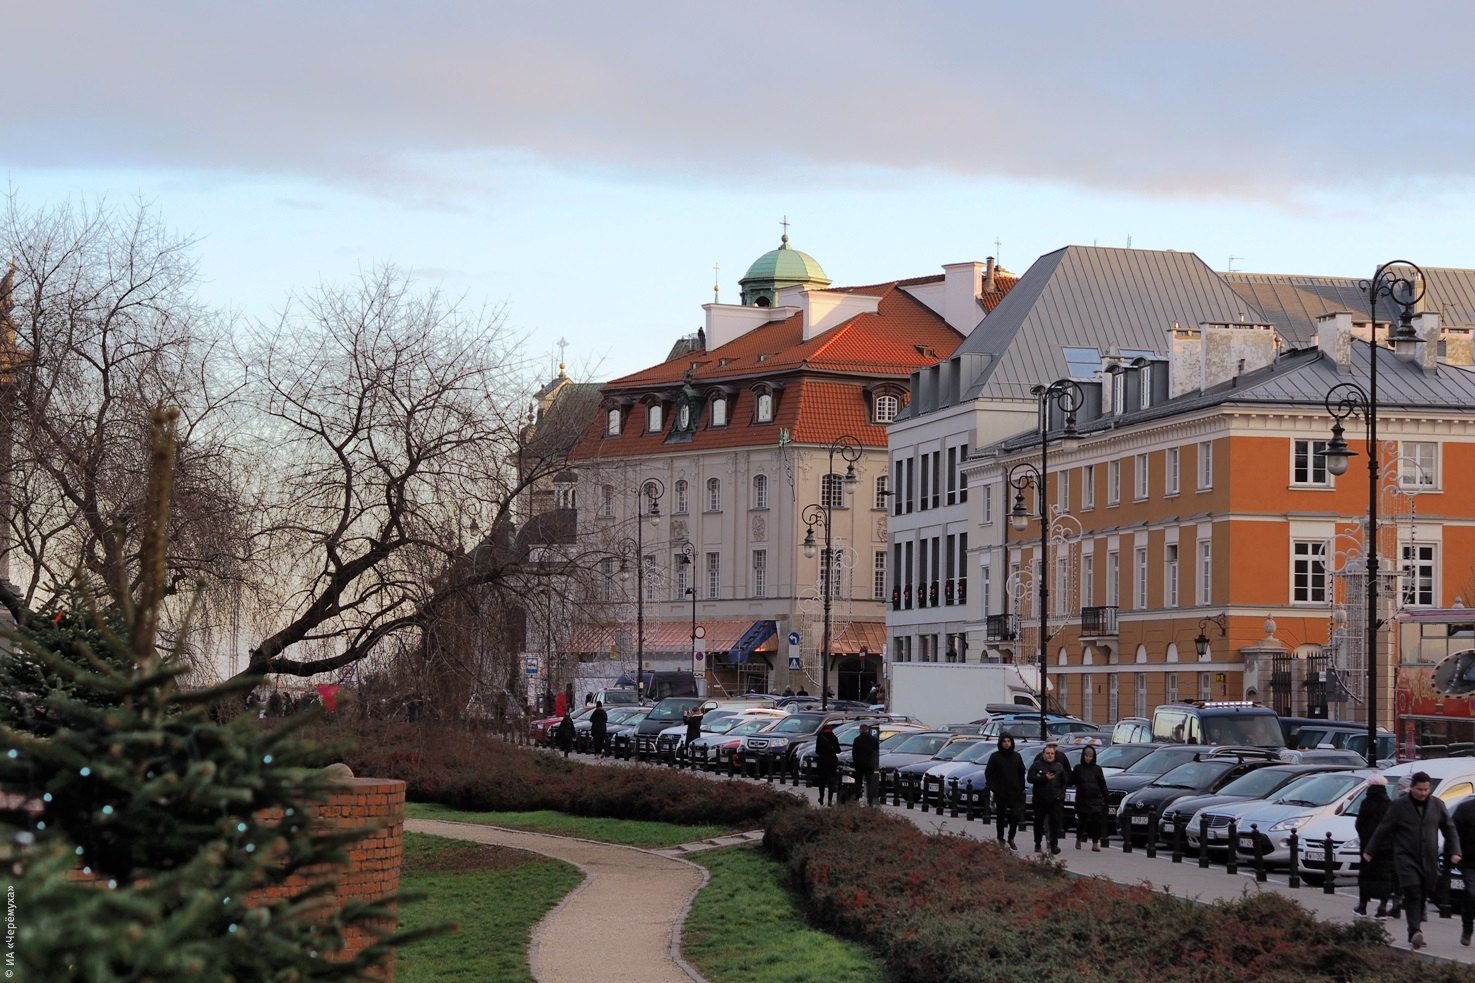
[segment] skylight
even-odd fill
[[[1069,374],[1072,379],[1092,379],[1101,367],[1101,357],[1097,348],[1075,347],[1063,347],[1062,350],[1069,369]]]

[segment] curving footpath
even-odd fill
[[[584,871],[585,881],[546,916],[535,929],[530,949],[531,974],[541,983],[589,983],[590,979],[617,983],[704,983],[703,978],[680,957],[680,931],[693,898],[708,878],[706,869],[680,858],[680,854],[727,844],[717,841],[658,851],[482,825],[447,821],[406,820],[407,831],[524,850],[571,863]]]

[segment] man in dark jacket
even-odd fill
[[[1424,920],[1426,898],[1436,888],[1439,875],[1439,834],[1444,836],[1444,846],[1452,864],[1459,864],[1461,847],[1454,824],[1442,800],[1431,796],[1432,780],[1427,773],[1420,771],[1411,775],[1409,793],[1393,802],[1370,842],[1364,844],[1363,862],[1370,863],[1378,852],[1391,842],[1395,875],[1403,895],[1409,942],[1412,948],[1421,949],[1426,945],[1420,928]]]
[[[1099,852],[1106,837],[1106,816],[1108,800],[1108,792],[1104,772],[1097,762],[1096,747],[1088,745],[1082,753],[1080,762],[1071,770],[1071,784],[1077,789],[1075,806],[1077,821],[1076,849],[1081,849],[1084,842],[1088,840],[1092,843],[1092,851]]]
[[[989,758],[985,768],[985,785],[995,804],[996,834],[998,842],[1004,843],[1006,826],[1008,831],[1007,842],[1011,849],[1017,849],[1015,839],[1023,814],[1026,775],[1022,757],[1017,753],[1013,736],[1006,734],[1000,736],[997,749]]]
[[[555,731],[557,745],[563,752],[566,759],[573,747],[576,734],[576,729],[570,713],[566,709]]]
[[[831,805],[836,803],[836,783],[840,750],[840,744],[832,723],[826,723],[817,734],[815,747],[817,780],[819,788],[819,805],[825,805],[827,792]]]
[[[1452,821],[1461,843],[1475,843],[1475,796],[1466,796],[1453,811]],[[1466,871],[1464,882],[1466,896],[1461,906],[1462,930],[1460,941],[1462,945],[1469,946],[1472,940],[1472,929],[1475,929],[1475,876],[1471,876],[1475,871]]]
[[[1063,831],[1063,810],[1065,791],[1070,781],[1070,771],[1054,744],[1048,744],[1029,769],[1028,779],[1033,788],[1035,849],[1037,853],[1043,852],[1042,840],[1048,843],[1051,855],[1060,854],[1059,841]]]
[[[603,756],[606,742],[608,717],[601,701],[595,701],[595,708],[590,715],[591,729],[591,738],[593,746],[593,753],[597,756]]]
[[[852,743],[852,761],[856,776],[857,792],[864,788],[867,805],[876,805],[878,794],[878,779],[877,768],[879,760],[879,739],[877,726],[862,724]]]

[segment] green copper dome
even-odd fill
[[[781,246],[761,256],[751,264],[746,274],[739,282],[742,292],[741,302],[745,305],[770,306],[775,302],[778,291],[785,287],[808,284],[822,289],[831,283],[819,263],[806,253],[790,248],[786,234],[781,237]]]

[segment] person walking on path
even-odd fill
[[[567,758],[573,748],[576,732],[573,720],[569,712],[566,709],[556,730],[556,738],[557,744]]]
[[[1047,744],[1044,750],[1029,768],[1028,779],[1033,788],[1035,849],[1037,853],[1043,852],[1043,843],[1048,843],[1050,853],[1057,856],[1060,852],[1059,841],[1063,831],[1063,810],[1065,791],[1070,782],[1070,770],[1059,755],[1055,744]]]
[[[836,784],[840,744],[832,723],[825,723],[816,737],[816,770],[819,789],[819,805],[825,805],[827,792],[831,805],[836,804]]]
[[[1077,822],[1076,849],[1081,849],[1084,841],[1091,841],[1093,852],[1100,852],[1105,833],[1107,802],[1107,787],[1104,772],[1097,762],[1096,747],[1088,745],[1082,753],[1081,761],[1071,771],[1071,783],[1076,789],[1075,803]]]
[[[601,701],[595,701],[595,708],[590,715],[591,731],[591,736],[593,747],[593,753],[597,756],[603,756],[607,735],[607,725],[608,717]]]
[[[985,788],[994,801],[997,841],[1017,850],[1015,839],[1023,814],[1026,775],[1022,757],[1015,749],[1013,736],[1005,734],[1000,736],[997,749],[989,758],[985,768]]]
[[[1375,898],[1379,902],[1375,917],[1386,917],[1388,913],[1388,900],[1393,894],[1395,883],[1391,849],[1384,847],[1371,861],[1360,864],[1358,874],[1359,903],[1353,910],[1359,915],[1368,915],[1368,903]],[[1355,824],[1357,836],[1360,843],[1369,844],[1391,805],[1387,790],[1387,779],[1380,774],[1370,777],[1368,791],[1359,809]]]
[[[878,778],[879,748],[880,744],[877,725],[862,725],[852,743],[852,759],[857,785],[857,794],[864,790],[866,804],[875,806],[878,796]]]
[[[682,749],[690,761],[690,753],[689,748],[692,742],[700,738],[701,734],[701,725],[704,718],[704,713],[700,706],[693,706],[684,712],[683,717],[686,727],[685,743]]]
[[[1453,811],[1452,820],[1461,843],[1475,843],[1475,796],[1466,796]],[[1461,906],[1462,930],[1459,944],[1470,947],[1472,940],[1472,929],[1475,929],[1475,877],[1470,876],[1474,871],[1466,872],[1464,879],[1465,897]]]
[[[1461,858],[1461,845],[1450,815],[1442,800],[1431,796],[1432,780],[1427,773],[1420,771],[1412,775],[1408,794],[1394,801],[1370,841],[1364,846],[1363,861],[1370,864],[1379,851],[1391,843],[1394,872],[1403,895],[1403,905],[1408,931],[1408,940],[1412,948],[1421,949],[1426,944],[1421,930],[1428,896],[1436,887],[1439,875],[1439,853],[1438,836],[1442,833],[1450,862],[1457,865]]]

